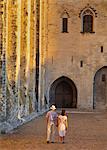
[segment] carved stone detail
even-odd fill
[[[82,9],[79,14],[79,17],[81,17],[81,15],[88,15],[86,14],[95,15],[93,16],[97,17],[97,13],[95,9],[88,4],[87,5],[87,6]]]

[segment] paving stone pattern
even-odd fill
[[[2,135],[0,138],[0,150],[47,150],[107,150],[107,113],[103,112],[104,113],[96,113],[98,112],[90,113],[77,113],[69,112],[68,115],[69,127],[67,135],[66,134],[65,144],[61,144],[58,140],[57,132],[56,135],[56,139],[54,144],[47,144],[46,141],[46,125],[45,114],[22,126],[10,133],[6,135]]]

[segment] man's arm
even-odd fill
[[[46,115],[46,120],[48,124],[49,118],[49,111]]]

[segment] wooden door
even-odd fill
[[[55,93],[55,103],[58,108],[63,108],[61,107],[65,108],[68,108],[73,106],[73,90],[71,86],[71,84],[70,86],[67,82],[63,81],[59,83],[56,88]]]

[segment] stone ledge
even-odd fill
[[[30,115],[19,119],[13,122],[10,120],[8,120],[2,123],[0,123],[0,134],[5,134],[11,132],[13,132],[11,131],[18,127],[34,119],[35,118],[40,116],[48,110],[49,109],[45,109],[40,112],[35,112]]]

